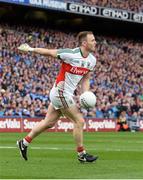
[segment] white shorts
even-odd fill
[[[71,106],[75,105],[75,102],[72,96],[68,94],[66,95],[64,94],[62,90],[60,90],[54,86],[51,90],[50,93],[50,100],[55,109],[68,108]]]

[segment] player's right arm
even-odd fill
[[[57,49],[53,49],[39,48],[33,48],[31,47],[27,44],[21,44],[18,48],[18,50],[26,52],[32,52],[47,56],[57,57],[57,54],[58,50]]]

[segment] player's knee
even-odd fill
[[[80,122],[81,126],[83,127],[85,122],[84,119],[81,119]]]
[[[84,126],[84,120],[83,119],[79,119],[81,120],[77,120],[75,123],[75,126],[79,128],[83,128]]]

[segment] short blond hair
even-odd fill
[[[77,39],[80,46],[84,40],[85,41],[87,37],[88,34],[93,34],[93,32],[91,31],[81,31],[83,32],[79,32],[77,36]]]

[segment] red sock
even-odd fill
[[[24,139],[29,143],[32,141],[32,138],[28,136],[27,135]]]
[[[82,146],[78,147],[77,148],[77,152],[80,153],[84,151],[84,147]]]

